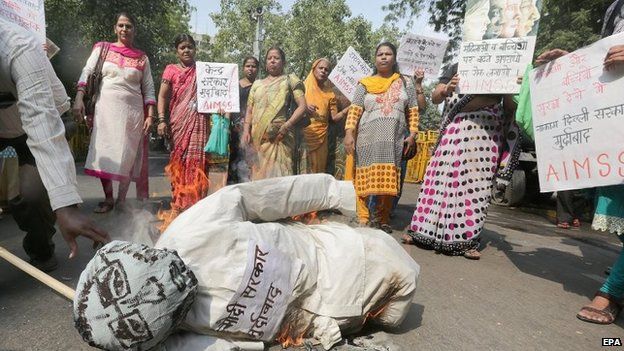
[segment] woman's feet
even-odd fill
[[[576,317],[581,320],[586,322],[598,324],[610,324],[614,322],[621,308],[620,304],[610,295],[599,291],[589,305],[585,306],[577,313]]]
[[[113,200],[111,199],[112,200],[108,200],[98,203],[98,205],[94,210],[93,212],[99,214],[103,214],[109,212],[114,209],[115,206]]]
[[[573,219],[571,223],[569,222],[561,222],[557,223],[557,227],[563,229],[568,229],[579,230],[581,226],[580,220],[578,219]]]
[[[413,239],[410,235],[406,234],[403,234],[401,237],[401,242],[404,244],[411,245],[415,244],[414,240]]]
[[[465,258],[473,260],[479,260],[481,256],[481,253],[476,249],[471,249],[467,251],[462,255],[465,257]]]

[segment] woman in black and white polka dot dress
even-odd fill
[[[495,177],[499,184],[508,184],[519,157],[519,136],[517,127],[513,121],[513,113],[515,106],[510,96],[492,95],[460,95],[454,91],[459,82],[457,71],[457,63],[448,67],[440,78],[440,82],[433,93],[432,100],[435,104],[445,101],[443,115],[444,119],[438,143],[428,165],[409,231],[403,238],[403,242],[415,244],[450,255],[461,255],[473,259],[479,259],[479,239],[484,223],[491,195],[491,188]]]

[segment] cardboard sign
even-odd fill
[[[620,184],[624,183],[624,134],[624,68],[621,64],[608,71],[604,70],[603,61],[610,47],[621,44],[624,40],[624,32],[601,40],[587,47],[578,50],[548,64],[534,69],[530,75],[533,121],[541,191],[544,192]]]
[[[46,41],[46,34],[45,15],[44,0],[24,0],[14,1],[4,0],[0,2],[0,17],[1,17],[26,29],[34,33],[43,45]]]
[[[460,94],[515,94],[519,92],[518,77],[524,73],[527,65],[531,63],[535,46],[535,37],[527,37],[523,38],[496,39],[474,42],[465,42],[461,44],[459,59],[458,73],[460,77],[459,90]]]
[[[212,113],[217,112],[220,108],[227,112],[240,112],[240,108],[238,78],[238,65],[225,63],[196,62],[198,112],[203,113]]]
[[[427,76],[430,78],[437,75],[442,64],[449,40],[443,40],[407,33],[401,40],[397,55],[397,61],[399,65],[400,71],[403,75],[413,76],[416,69],[422,68]]]
[[[467,0],[463,31],[463,40],[460,49],[458,73],[460,77],[459,92],[463,94],[515,94],[519,92],[520,86],[517,82],[518,77],[524,73],[527,66],[532,60],[539,23],[542,2],[537,0]]]
[[[363,78],[371,75],[373,71],[357,52],[353,47],[349,47],[329,76],[330,81],[351,101],[353,100],[357,83]]]

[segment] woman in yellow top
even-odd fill
[[[349,109],[345,127],[346,133],[344,141],[347,153],[355,155],[356,168],[354,182],[356,192],[358,196],[357,211],[360,224],[369,224],[370,215],[367,205],[369,195],[378,195],[376,219],[383,231],[390,232],[389,217],[393,199],[398,194],[400,187],[401,162],[403,154],[413,153],[416,149],[415,138],[418,131],[419,114],[415,85],[412,77],[400,76],[396,59],[396,48],[393,44],[385,42],[376,47],[374,75],[361,80],[357,86],[355,95]],[[410,135],[404,137],[407,128]]]
[[[249,94],[242,141],[244,145],[251,144],[257,155],[257,159],[252,168],[252,180],[292,175],[294,174],[294,159],[293,155],[296,150],[295,145],[294,128],[298,120],[303,117],[306,109],[303,84],[296,76],[284,74],[284,67],[286,60],[283,50],[278,47],[272,47],[267,52],[265,61],[268,77],[255,81]],[[289,117],[289,106],[292,102],[296,103],[297,107]]]
[[[316,60],[313,64],[310,72],[304,82],[305,88],[305,98],[307,105],[307,111],[310,117],[311,124],[303,130],[307,146],[307,157],[309,173],[322,173],[327,172],[328,152],[328,134],[330,118],[335,122],[342,120],[348,111],[348,107],[338,113],[337,108],[337,99],[328,80],[330,69],[330,61],[324,57]]]

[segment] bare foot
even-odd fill
[[[414,241],[412,237],[407,234],[403,234],[401,237],[401,240],[403,244],[414,244]]]
[[[477,260],[479,260],[481,256],[481,253],[476,249],[470,249],[464,253],[464,257],[468,259]]]

